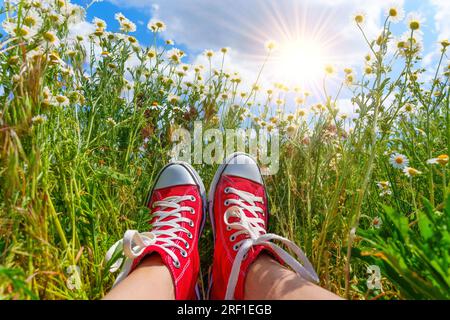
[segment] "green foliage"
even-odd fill
[[[383,226],[380,230],[375,228],[365,230],[360,230],[357,234],[363,238],[363,245],[358,248],[359,256],[362,260],[380,267],[382,275],[387,277],[401,292],[404,297],[411,299],[450,299],[450,198],[447,198],[443,210],[439,211],[432,206],[428,200],[424,199],[424,210],[418,212],[417,218],[410,222],[403,214],[390,207],[385,206],[382,212]]]

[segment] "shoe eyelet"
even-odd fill
[[[180,262],[179,261],[175,261],[174,259],[173,263],[174,267],[179,268],[180,268]]]
[[[195,214],[195,210],[192,208],[189,209],[189,210],[191,214]]]
[[[224,203],[225,206],[228,206],[229,205],[229,201],[227,200],[225,200]]]
[[[226,229],[227,231],[231,231],[233,229],[229,226],[227,226]]]
[[[224,190],[224,193],[228,194],[230,190],[229,186],[228,188],[227,186]]]
[[[189,222],[189,226],[192,227],[194,227],[194,223],[191,219]]]
[[[187,252],[184,250],[183,249],[180,253],[182,257],[186,258],[187,256]]]
[[[238,251],[239,247],[236,243],[233,247],[234,252],[235,251]]]
[[[236,240],[236,236],[235,235],[231,235],[229,238],[231,242],[232,240],[232,242]]]
[[[190,201],[195,202],[196,200],[197,199],[193,196],[191,196],[190,199]]]
[[[188,249],[190,248],[190,246],[188,242],[185,242],[185,248]]]
[[[190,231],[187,235],[188,238],[191,239],[193,238],[192,232],[191,234]]]

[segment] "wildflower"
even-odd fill
[[[328,63],[325,67],[325,69],[324,69],[326,74],[331,76],[335,74],[336,71],[333,65],[329,64]]]
[[[255,91],[256,92],[260,90],[261,88],[259,84],[255,83],[252,85],[252,91]]]
[[[285,101],[282,99],[277,99],[275,103],[279,106],[284,104]]]
[[[354,75],[352,74],[347,74],[345,77],[345,83],[348,85],[352,85],[354,82]]]
[[[363,24],[365,21],[365,13],[363,12],[358,12],[353,15],[353,21],[357,23],[359,25]]]
[[[134,45],[138,44],[138,42],[136,38],[132,36],[128,36],[130,37],[127,37],[127,39],[130,43],[130,44]]]
[[[348,75],[348,74],[352,74],[353,72],[354,71],[350,68],[344,68],[344,73]]]
[[[165,23],[160,20],[150,20],[147,25],[147,27],[150,31],[155,32],[163,32],[166,28],[166,27]]]
[[[167,56],[170,62],[177,64],[181,63],[182,56],[183,58],[185,54],[183,51],[182,51],[176,48],[173,48],[167,52]]]
[[[267,127],[267,131],[269,132],[273,131],[274,127],[275,128],[273,124],[268,124]]]
[[[371,66],[367,65],[366,65],[364,69],[365,74],[367,75],[371,75],[373,72],[373,70]]]
[[[116,122],[113,118],[109,117],[108,117],[106,121],[109,125],[114,126],[116,125]]]
[[[136,31],[136,26],[133,22],[128,19],[121,13],[116,13],[115,15],[115,19],[119,22],[121,31],[127,33]]]
[[[170,39],[167,39],[165,42],[166,45],[174,45],[174,41]]]
[[[302,108],[299,108],[297,111],[298,116],[300,117],[304,117],[306,114],[306,110]]]
[[[96,17],[94,17],[93,21],[92,21],[95,26],[96,26],[98,30],[99,29],[103,30],[107,28],[107,25],[105,21]]]
[[[394,4],[387,8],[387,14],[389,17],[390,21],[396,23],[400,21],[404,18],[404,12],[403,8],[394,3]]]
[[[397,169],[402,169],[408,166],[409,162],[408,158],[404,155],[399,153],[393,153],[390,158],[390,162],[393,167]]]
[[[147,53],[147,57],[151,59],[155,58],[157,55],[157,53],[155,49],[151,48]]]
[[[172,104],[176,104],[180,101],[180,97],[176,95],[172,94],[169,94],[167,98],[167,101],[171,103]]]
[[[449,46],[450,46],[450,41],[447,39],[445,39],[440,42],[440,43],[442,46],[444,50]]]
[[[392,193],[391,189],[390,188],[390,182],[388,181],[380,181],[376,183],[378,187],[381,191],[380,194],[380,196],[391,195]]]
[[[449,161],[449,156],[446,154],[441,154],[443,155],[439,155],[438,157],[427,160],[427,163],[430,164],[439,164],[443,166],[445,166]]]
[[[36,29],[28,27],[29,26],[24,25],[18,26],[16,22],[12,21],[9,21],[5,20],[2,25],[5,31],[10,35],[14,37],[22,38],[27,40],[32,38],[36,33]]]
[[[295,99],[295,103],[298,105],[302,104],[304,103],[304,99],[300,97],[296,97]]]
[[[214,125],[218,125],[220,121],[219,117],[216,115],[214,115],[211,119],[211,120]]]
[[[38,29],[42,26],[42,20],[41,18],[36,11],[29,11],[26,16],[22,19],[23,24],[31,28]]]
[[[412,104],[408,103],[406,103],[404,107],[404,109],[406,112],[411,113],[413,110],[414,109]]]
[[[294,120],[294,115],[290,113],[291,114],[288,114],[286,118],[288,120],[286,121],[290,121]]]
[[[58,105],[61,106],[68,106],[70,102],[68,98],[66,96],[62,95],[57,95],[56,97],[55,95],[55,100]]]
[[[414,168],[410,167],[405,167],[403,170],[404,174],[409,177],[411,178],[422,173],[422,172]]]
[[[209,59],[213,57],[214,53],[212,50],[205,50],[204,53],[205,56]]]
[[[297,129],[295,125],[289,125],[286,130],[287,133],[289,137],[291,137],[295,134],[296,130]]]
[[[275,42],[271,40],[270,40],[266,42],[265,45],[266,48],[269,52],[275,49],[277,45],[276,42]]]
[[[38,116],[34,116],[31,120],[33,124],[39,125],[44,123],[47,119],[48,118],[44,115],[36,115]]]
[[[224,54],[226,54],[229,50],[229,48],[227,47],[223,47],[223,49],[222,47],[220,51]]]
[[[378,229],[381,227],[382,223],[382,221],[380,217],[374,217],[372,221],[372,226]]]
[[[124,20],[126,19],[124,15],[123,14],[119,12],[120,13],[116,13],[114,17],[119,23]]]
[[[48,32],[43,33],[43,38],[48,44],[52,44],[53,45],[57,44],[59,40],[55,33],[50,31],[46,31]]]
[[[420,29],[421,24],[422,20],[420,16],[418,14],[414,13],[410,13],[408,17],[407,25],[412,31],[416,31]]]

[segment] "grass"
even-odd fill
[[[344,297],[354,299],[450,299],[450,250],[447,166],[450,144],[449,67],[446,63],[448,42],[442,42],[441,60],[436,70],[422,70],[417,30],[409,29],[410,35],[396,42],[390,30],[391,20],[387,16],[381,36],[373,41],[366,38],[362,24],[357,24],[371,52],[365,63],[364,73],[358,80],[351,69],[345,72],[341,90],[349,90],[358,110],[355,118],[340,113],[337,103],[339,96],[330,97],[321,103],[310,104],[307,92],[297,92],[296,112],[288,112],[284,86],[278,85],[267,94],[255,84],[247,87],[237,75],[225,73],[227,50],[211,53],[222,57],[222,69],[182,64],[183,52],[172,49],[172,45],[156,46],[156,40],[163,27],[154,27],[155,45],[142,47],[127,29],[134,26],[125,18],[119,21],[124,31],[114,34],[98,23],[96,31],[88,37],[69,37],[70,24],[83,18],[83,9],[58,0],[46,11],[35,2],[20,1],[16,7],[5,4],[4,34],[0,51],[0,235],[0,297],[4,299],[99,299],[109,290],[114,278],[103,261],[107,249],[129,229],[148,230],[148,210],[143,201],[159,170],[170,160],[171,134],[175,128],[193,129],[193,121],[201,121],[205,128],[254,128],[280,132],[280,169],[277,174],[266,177],[271,213],[270,230],[293,240],[302,247],[319,274],[322,286]],[[212,234],[208,225],[201,240],[202,278],[205,287],[212,249]],[[368,289],[368,265],[379,266],[381,273],[381,289]],[[408,158],[411,177],[392,165],[392,155],[398,152]],[[215,171],[215,165],[195,165],[208,188]],[[325,94],[331,74],[324,77]],[[436,164],[426,162],[442,154]],[[429,81],[422,80],[429,74],[435,75]],[[271,44],[268,59],[274,50]]]

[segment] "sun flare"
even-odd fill
[[[324,68],[327,63],[325,48],[317,41],[309,39],[292,41],[280,46],[279,52],[276,59],[276,68],[278,77],[291,84],[297,84],[302,85],[306,83],[312,83],[318,81],[323,76]]]

